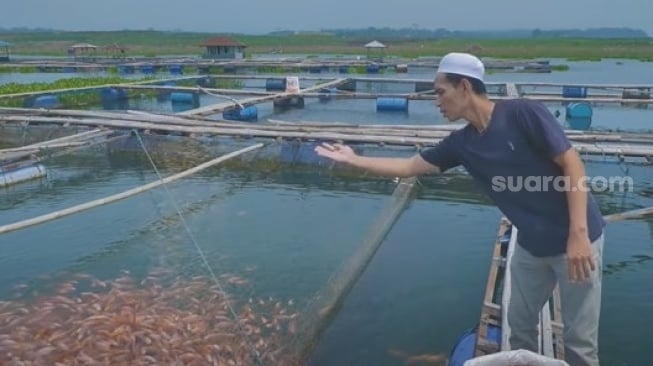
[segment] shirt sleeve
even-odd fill
[[[544,104],[538,101],[524,101],[518,111],[520,117],[519,122],[522,126],[530,142],[535,148],[544,153],[547,157],[552,159],[572,147],[563,129],[557,120]]]
[[[453,133],[440,140],[435,146],[421,150],[420,154],[423,159],[429,163],[436,166],[440,169],[440,172],[444,172],[460,164],[460,160],[457,151],[453,142]]]

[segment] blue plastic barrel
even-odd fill
[[[590,128],[593,114],[592,108],[589,103],[571,103],[566,106],[566,114],[565,119],[570,128],[577,130],[586,130]]]
[[[573,86],[563,86],[563,90],[562,93],[563,97],[568,98],[586,98],[587,96],[587,88],[585,87]]]
[[[174,92],[170,93],[170,95],[171,103],[190,104],[195,106],[199,106],[199,96],[197,93],[179,92]]]
[[[350,67],[342,65],[344,66],[339,66],[338,71],[340,73],[345,74],[349,73],[349,68]]]
[[[374,74],[379,72],[379,65],[375,64],[369,64],[366,69],[367,73]]]
[[[379,97],[376,101],[376,107],[377,111],[408,111],[408,106],[409,102],[407,98],[397,98],[383,97]]]
[[[244,121],[252,122],[258,120],[258,111],[256,106],[249,106],[242,109],[238,108],[234,108],[223,111],[223,119],[227,120]]]
[[[266,85],[265,83],[266,91],[285,91],[286,89],[286,79],[284,78],[280,79],[272,78],[268,78],[270,79],[266,79]]]
[[[170,74],[175,75],[182,75],[183,73],[183,65],[171,65],[170,64],[169,69]]]
[[[132,74],[134,71],[134,66],[130,65],[119,65],[118,67],[119,73],[124,74]]]
[[[60,103],[58,97],[55,95],[49,94],[41,95],[34,97],[26,99],[24,105],[28,108],[43,108],[47,109],[59,107]]]
[[[463,333],[456,342],[450,354],[448,366],[463,366],[465,362],[475,357],[475,350],[477,327],[476,327]],[[501,344],[501,328],[492,325],[488,325],[487,334],[487,338],[492,341]]]
[[[141,65],[141,73],[146,74],[154,74],[154,66],[150,64],[144,64],[146,65]]]

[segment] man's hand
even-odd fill
[[[569,235],[567,246],[567,266],[569,281],[574,282],[582,282],[589,279],[592,271],[596,270],[595,262],[592,255],[591,244],[586,233],[573,233]]]
[[[323,143],[322,145],[315,148],[315,151],[318,155],[326,157],[338,162],[348,163],[357,155],[350,147],[340,144],[333,144]]]

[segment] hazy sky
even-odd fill
[[[215,32],[262,33],[277,30],[317,30],[326,28],[379,27],[407,27],[416,26],[427,29],[444,28],[453,30],[506,29],[524,28],[533,29],[608,27],[629,27],[642,29],[653,36],[653,0],[546,0],[542,1],[522,0],[342,0],[105,0],[7,0],[0,7],[0,27],[40,27],[67,30],[95,30],[146,29]]]

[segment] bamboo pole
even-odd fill
[[[97,126],[130,129],[172,131],[193,134],[209,134],[244,137],[283,138],[317,140],[344,141],[363,143],[387,144],[421,146],[430,146],[436,144],[448,134],[443,132],[439,134],[392,133],[371,129],[359,129],[355,131],[327,131],[316,129],[275,130],[261,125],[253,125],[242,127],[191,126],[187,125],[161,124],[146,122],[129,121],[106,119],[65,119],[49,117],[29,117],[31,121],[59,124]],[[602,155],[611,155],[635,157],[642,157],[653,156],[653,144],[628,145],[629,141],[620,139],[618,143],[609,141],[601,142],[598,137],[594,137],[591,144],[578,139],[577,136],[569,136],[573,144],[581,153]],[[6,116],[0,115],[0,121],[19,123],[25,122],[25,116]]]
[[[643,218],[650,215],[653,215],[653,206],[650,207],[627,211],[620,213],[608,215],[604,216],[605,221],[610,222],[615,222],[624,220],[637,219]]]
[[[49,145],[67,142],[75,141],[84,140],[110,134],[113,132],[102,129],[94,129],[92,130],[83,132],[75,134],[49,140],[40,142],[34,144],[23,146],[24,147],[35,148],[39,148],[45,145]]]
[[[26,146],[22,147],[10,148],[4,149],[0,149],[0,155],[7,153],[19,152],[32,151],[37,151],[43,149],[50,149],[64,147],[78,146],[87,143],[83,141],[76,141],[74,142],[69,142],[65,143],[41,145],[36,149],[33,147]]]
[[[103,198],[91,201],[47,214],[6,225],[0,226],[0,234],[22,229],[31,226],[43,223],[100,206],[115,202],[152,189],[164,184],[169,183],[193,174],[217,164],[250,151],[263,147],[262,142],[227,154],[161,180],[149,183],[126,191]]]

